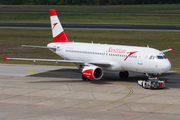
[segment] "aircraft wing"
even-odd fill
[[[3,54],[4,60],[5,61],[6,59],[11,60],[24,60],[38,62],[46,62],[44,61],[49,62],[64,63],[70,63],[81,64],[88,65],[90,64],[99,66],[104,67],[106,67],[112,65],[108,62],[100,61],[83,61],[69,60],[63,60],[49,59],[42,59],[28,58],[6,58]],[[24,45],[22,45],[22,47],[26,47],[39,48],[45,48],[52,49],[56,49],[56,47],[52,47],[40,46]]]
[[[163,52],[168,52],[172,50],[171,48],[167,46],[169,48],[165,50],[160,51],[162,52],[165,53]]]
[[[76,64],[82,64],[86,65],[91,64],[99,66],[108,66],[112,65],[108,62],[101,61],[103,62],[95,61],[90,61],[86,62],[88,61],[83,61],[69,60],[63,60],[49,59],[40,59],[26,58],[7,58],[3,55],[4,59],[5,62],[6,59],[11,60],[24,60],[38,62],[45,62],[43,61],[49,62],[64,63],[76,63],[74,64],[78,63]]]
[[[106,67],[111,66],[110,62],[102,61],[90,61],[87,63],[91,64],[102,67]]]

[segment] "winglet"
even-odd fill
[[[168,46],[166,47],[170,50],[173,50]],[[168,52],[170,52],[169,50]]]
[[[5,62],[6,60],[6,58],[3,54],[4,60]]]
[[[167,47],[168,49],[160,51],[163,53],[168,52],[172,50],[168,45]]]

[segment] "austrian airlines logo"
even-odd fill
[[[105,51],[107,52],[120,53],[125,53],[126,51],[126,49],[119,48],[121,49],[115,48],[111,48],[111,47],[107,50]]]
[[[124,61],[130,56],[133,54],[138,52],[139,51],[134,51],[132,52],[126,52],[129,54],[124,60]]]
[[[54,28],[58,23],[54,23],[53,26],[53,30]]]
[[[126,51],[126,49],[120,48],[114,48],[111,47],[105,51],[107,52],[116,53],[127,53],[128,55],[124,60],[125,62],[127,58],[132,55],[138,52],[139,51],[127,52]]]

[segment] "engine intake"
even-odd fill
[[[103,76],[103,72],[102,68],[101,68],[97,66],[85,66],[82,71],[83,76],[91,80],[98,80],[102,78]]]

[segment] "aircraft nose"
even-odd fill
[[[171,64],[168,59],[167,61],[163,63],[163,71],[165,72],[171,69]]]

